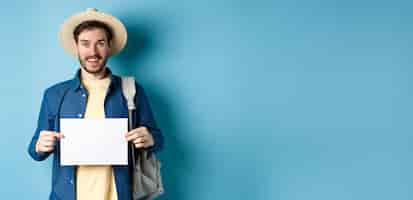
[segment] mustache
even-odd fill
[[[93,56],[89,56],[85,58],[86,60],[89,59],[100,59],[103,57],[99,55],[95,55]]]

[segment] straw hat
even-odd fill
[[[76,45],[75,40],[73,34],[75,28],[80,24],[86,21],[93,20],[99,21],[104,23],[109,26],[112,31],[113,35],[111,47],[111,51],[110,55],[114,55],[118,53],[125,47],[127,40],[127,32],[125,27],[120,20],[111,15],[106,13],[100,12],[95,8],[89,8],[84,12],[78,13],[68,18],[61,26],[59,34],[59,39],[63,47],[67,52],[77,58]]]

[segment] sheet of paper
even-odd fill
[[[128,118],[86,119],[80,119],[64,118],[60,120],[60,132],[64,134],[65,138],[61,139],[61,166],[74,165],[127,165],[128,161],[127,142],[125,138],[125,133],[127,133],[128,122]]]

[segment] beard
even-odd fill
[[[107,61],[107,57],[103,58],[99,55],[94,55],[96,56],[92,56],[86,57],[83,59],[78,56],[78,59],[82,68],[87,72],[91,74],[98,74],[102,73],[105,69],[105,68]],[[88,62],[86,61],[90,58],[95,58],[99,60],[97,61],[102,61],[100,65],[98,62],[98,66],[90,67]]]

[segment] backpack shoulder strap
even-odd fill
[[[136,106],[134,100],[136,94],[135,79],[135,78],[131,76],[127,76],[125,77],[121,77],[122,81],[122,91],[124,96],[127,101],[128,110],[135,110],[136,108]]]
[[[128,126],[130,131],[134,128],[133,123],[133,118],[134,112],[136,108],[134,100],[136,94],[135,81],[134,77],[121,77],[121,83],[123,96],[124,96],[127,102],[128,112]],[[136,163],[135,148],[133,144],[134,143],[129,142],[128,145],[129,151],[128,149],[129,161],[130,161],[129,166],[129,173],[132,174],[135,172]],[[131,191],[134,191],[134,185],[136,185],[136,177],[135,179],[133,175],[130,180],[131,181],[130,183]]]

